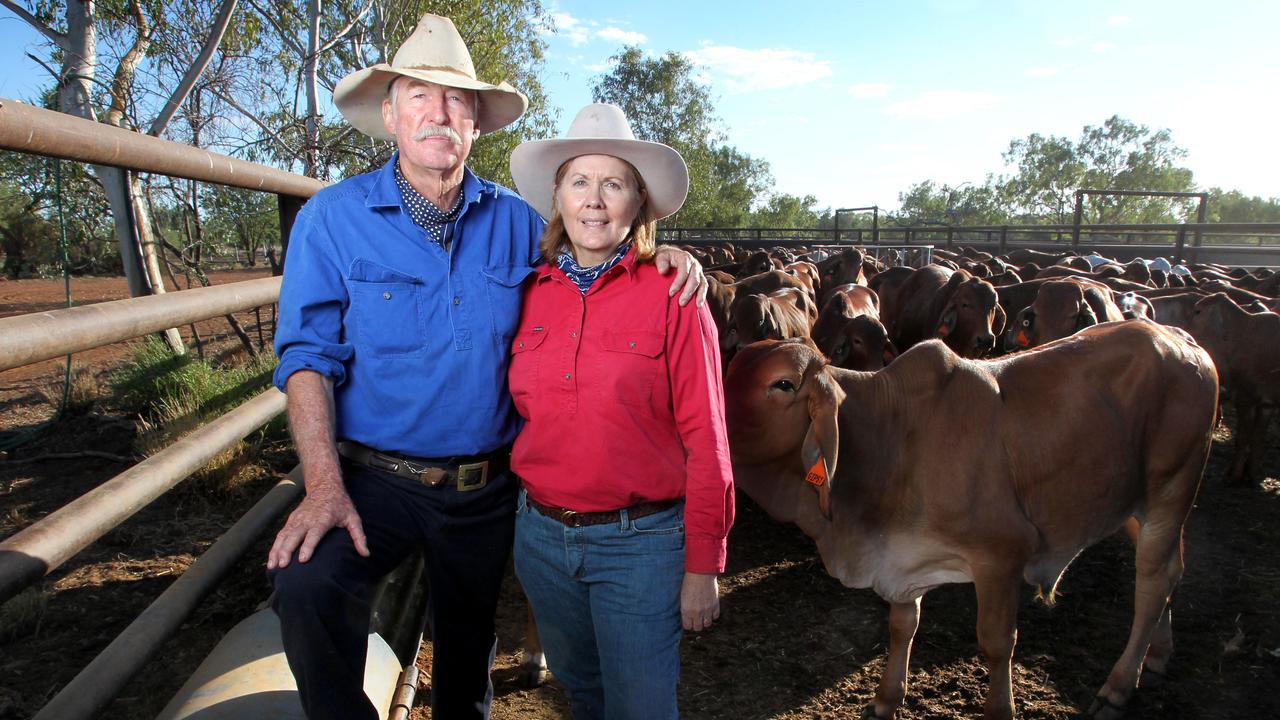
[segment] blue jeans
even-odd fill
[[[293,562],[268,574],[274,586],[273,606],[280,619],[285,653],[298,684],[300,700],[310,720],[377,720],[386,709],[375,709],[362,691],[372,596],[375,583],[415,548],[423,548],[429,592],[428,624],[433,647],[432,680],[432,716],[452,720],[488,720],[493,689],[489,676],[495,644],[495,612],[512,540],[517,482],[512,472],[498,473],[481,489],[462,493],[451,487],[430,488],[403,478],[344,461],[342,466],[347,490],[361,518],[371,553],[367,559],[357,555],[348,532],[340,527],[325,534],[308,563]]]
[[[574,720],[677,720],[676,686],[679,675],[679,645],[682,634],[679,599],[684,572],[683,504],[633,521],[623,512],[619,523],[570,528],[528,507],[523,490],[518,504],[514,552],[516,572],[531,605],[551,672],[567,691]]]

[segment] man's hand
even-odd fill
[[[720,611],[717,575],[686,572],[683,580],[680,599],[683,629],[693,631],[699,631],[709,628],[714,620],[719,619]]]
[[[696,293],[698,306],[704,305],[707,288],[707,282],[701,265],[693,255],[681,249],[665,245],[657,248],[655,258],[655,267],[663,276],[674,268],[675,274],[668,295],[674,295],[683,288],[678,301],[681,306],[685,306]]]
[[[361,520],[349,496],[340,484],[330,484],[309,490],[303,500],[290,515],[284,527],[277,535],[268,555],[267,569],[271,570],[286,567],[297,549],[299,562],[304,563],[309,561],[317,544],[330,529],[343,527],[350,535],[358,554],[365,557],[370,555]]]

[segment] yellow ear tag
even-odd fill
[[[828,479],[825,466],[823,460],[820,458],[810,469],[805,478],[806,481],[815,486],[819,487],[825,485]]]

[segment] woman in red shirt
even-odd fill
[[[593,103],[578,113],[566,138],[525,142],[511,155],[511,171],[521,195],[549,222],[539,247],[546,262],[526,283],[520,323],[513,344],[508,384],[525,424],[513,448],[512,467],[523,483],[515,541],[516,570],[533,610],[550,669],[568,692],[574,718],[675,718],[681,630],[706,630],[719,615],[717,575],[724,570],[727,534],[735,512],[716,328],[706,306],[679,306],[653,264],[657,220],[678,211],[688,193],[688,170],[678,152],[664,145],[636,140],[624,115],[616,106]]]

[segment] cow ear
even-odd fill
[[[945,309],[939,321],[939,324],[935,331],[935,336],[941,338],[946,338],[954,331],[957,321],[957,311],[954,306],[949,304]]]
[[[999,337],[1003,331],[1007,321],[1007,315],[1001,306],[997,303],[994,308],[995,312],[995,320],[993,323],[992,334]]]
[[[831,519],[830,495],[837,464],[839,436],[838,413],[842,393],[824,370],[819,370],[810,378],[811,388],[808,399],[810,422],[802,447],[801,456],[807,481],[814,485],[819,497],[819,508],[825,518]]]

